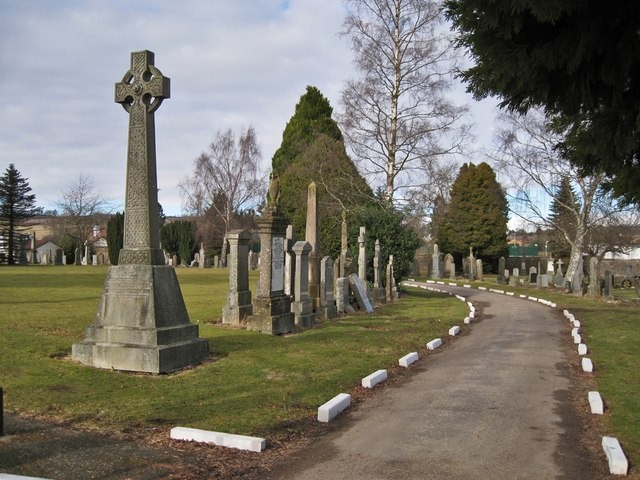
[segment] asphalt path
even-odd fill
[[[265,479],[327,480],[336,479],[553,479],[560,478],[588,480],[594,478],[593,470],[576,445],[582,427],[571,401],[571,382],[569,362],[561,337],[567,334],[567,325],[557,310],[534,302],[483,291],[447,286],[442,288],[465,296],[476,305],[478,321],[443,349],[421,361],[406,381],[384,387],[356,409],[337,418],[335,429],[270,472],[263,475]]]

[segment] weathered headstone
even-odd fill
[[[286,229],[284,244],[284,254],[285,258],[284,269],[284,293],[290,296],[294,296],[295,262],[295,254],[293,251],[293,246],[296,242],[293,229],[293,225],[288,225]]]
[[[201,241],[199,253],[199,268],[204,268],[205,266],[205,252],[204,245]]]
[[[469,255],[468,259],[469,267],[469,280],[476,280],[477,278],[477,266],[475,256],[474,258],[472,247],[470,247],[469,250]]]
[[[442,272],[443,276],[447,274],[451,275],[451,269],[454,262],[454,256],[449,253],[447,253],[444,257],[444,267]],[[455,271],[455,266],[454,269]]]
[[[309,282],[309,296],[312,302],[314,311],[318,310],[320,303],[320,262],[319,225],[317,203],[317,188],[315,182],[311,182],[308,187],[307,198],[307,210],[305,236],[305,240],[311,244],[311,251],[309,255],[309,266],[308,270]]]
[[[373,313],[373,308],[369,300],[366,289],[357,274],[351,274],[348,278],[353,292],[357,302],[360,308],[364,310],[368,313]]]
[[[548,274],[539,274],[538,276],[539,282],[539,286],[543,288],[545,288],[549,286],[549,278]]]
[[[72,346],[72,357],[82,363],[100,368],[157,373],[168,372],[201,362],[208,356],[208,341],[198,338],[198,326],[190,323],[174,269],[164,265],[164,257],[160,247],[160,236],[156,173],[154,113],[164,99],[169,97],[169,81],[154,65],[154,55],[149,50],[131,53],[131,67],[115,88],[115,101],[121,104],[129,114],[129,136],[125,208],[124,243],[119,255],[119,265],[109,268],[95,321],[85,330],[85,340]]]
[[[483,263],[481,259],[477,259],[476,262],[476,279],[482,281],[483,279]]]
[[[342,212],[341,237],[340,267],[339,276],[344,277],[348,276],[351,272],[351,266],[352,262],[351,253],[348,247],[348,234],[346,218],[346,212],[344,209]]]
[[[534,266],[533,266],[529,268],[529,283],[537,283],[537,277],[538,271],[536,267]]]
[[[439,252],[439,247],[437,243],[433,244],[432,265],[432,269],[431,278],[438,279],[442,277],[442,272],[440,266],[442,260],[440,250]]]
[[[251,238],[251,234],[245,230],[232,231],[227,234],[230,250],[229,275],[229,285],[227,293],[227,301],[222,311],[222,320],[223,324],[233,325],[238,326],[246,324],[246,319],[253,314],[253,308],[251,300],[251,292],[249,288],[249,269],[248,244]]]
[[[504,256],[501,256],[499,259],[497,282],[498,284],[503,285],[506,283],[505,275],[504,274],[506,265],[506,261]]]
[[[551,259],[550,258],[547,262],[547,273],[551,278],[555,272],[554,263],[555,262]]]
[[[381,275],[381,262],[380,243],[379,239],[376,239],[374,251],[374,275],[373,294],[374,304],[382,304],[386,302],[386,296],[384,287],[382,286]]]
[[[367,283],[366,274],[367,266],[366,243],[366,227],[360,227],[359,235],[358,240],[359,247],[358,256],[358,275],[366,290],[366,281]]]
[[[334,262],[330,257],[326,256],[322,258],[320,266],[320,307],[319,311],[321,318],[328,319],[336,318],[337,312],[334,295]]]
[[[604,293],[603,291],[604,296],[608,297],[612,295],[613,293],[613,277],[612,273],[608,270],[605,270],[604,275]]]
[[[284,245],[285,223],[279,213],[279,182],[276,176],[272,176],[269,191],[269,200],[264,214],[256,220],[260,238],[259,279],[254,301],[253,315],[247,320],[247,328],[269,334],[281,334],[291,332],[293,328],[293,320],[291,312],[291,298],[284,293]]]
[[[386,270],[386,279],[385,290],[386,302],[389,303],[393,302],[395,299],[395,287],[394,274],[393,255],[390,255]]]
[[[299,328],[309,328],[313,326],[315,318],[312,301],[309,297],[309,256],[312,250],[311,244],[306,241],[299,241],[294,244],[293,249],[296,259],[294,295],[294,300],[291,305],[291,310],[293,314],[295,326]]]
[[[456,265],[454,261],[452,260],[450,265],[449,276],[450,280],[456,280]]]
[[[336,290],[335,294],[336,300],[336,307],[339,314],[350,313],[354,311],[349,302],[349,279],[346,277],[339,277],[336,282]]]
[[[580,296],[583,294],[582,288],[582,284],[584,277],[584,269],[583,260],[581,256],[580,258],[573,277],[573,281],[571,287],[573,295]]]

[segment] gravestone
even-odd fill
[[[222,311],[222,324],[238,326],[246,324],[246,319],[253,314],[253,307],[251,301],[251,292],[249,288],[249,269],[248,244],[251,238],[251,234],[245,230],[232,231],[227,234],[230,250],[229,275],[229,284],[227,294],[227,301]]]
[[[201,362],[208,356],[208,341],[198,338],[198,326],[190,323],[186,308],[174,269],[164,265],[164,256],[160,247],[160,236],[156,171],[154,113],[165,98],[169,98],[169,81],[154,65],[154,55],[149,50],[131,53],[131,67],[115,87],[115,101],[123,106],[129,115],[129,136],[127,162],[124,234],[123,246],[119,255],[119,264],[109,268],[95,321],[85,331],[85,340],[72,346],[72,357],[79,362],[99,368],[156,373],[168,372]]]
[[[331,257],[326,256],[322,258],[320,265],[320,307],[319,312],[322,319],[331,319],[337,317],[337,311],[334,296],[334,263]]]
[[[604,293],[603,291],[604,296],[608,297],[612,295],[613,293],[613,277],[612,273],[608,270],[605,270],[604,275]]]
[[[294,300],[291,304],[291,311],[293,314],[295,326],[299,328],[309,328],[313,326],[315,318],[312,301],[309,296],[309,256],[312,250],[311,244],[306,241],[299,241],[294,244],[293,249],[296,259],[294,290]]]
[[[320,303],[320,260],[319,229],[319,225],[317,203],[317,188],[315,182],[311,182],[308,187],[307,200],[307,211],[306,222],[305,239],[311,246],[311,251],[308,258],[309,263],[308,267],[309,295],[313,305],[313,312],[318,310]]]
[[[554,263],[555,262],[551,259],[547,261],[547,275],[551,276],[552,277],[555,272]]]
[[[293,225],[288,225],[286,229],[284,245],[285,254],[284,275],[284,293],[289,296],[294,296],[295,265],[295,254],[292,249],[296,241],[293,229]]]
[[[205,266],[205,254],[204,245],[201,241],[199,253],[199,268],[204,268]]]
[[[476,278],[477,280],[482,281],[483,279],[483,263],[481,259],[477,259],[476,262]]]
[[[346,313],[350,313],[354,311],[349,302],[349,279],[346,277],[339,277],[336,282],[336,290],[335,295],[337,312],[340,314]]]
[[[366,282],[367,284],[366,275],[367,266],[366,245],[366,227],[360,227],[359,235],[358,240],[359,247],[358,256],[358,275],[366,290]]]
[[[277,335],[293,331],[293,320],[291,312],[291,298],[284,293],[284,244],[285,224],[279,212],[279,179],[272,175],[269,190],[268,204],[263,215],[256,219],[260,238],[259,277],[258,284],[253,304],[253,314],[247,321],[247,329]]]
[[[450,274],[450,280],[456,280],[456,266],[454,261],[452,261],[450,267],[449,276]]]
[[[444,256],[444,267],[442,272],[444,277],[448,272],[450,278],[455,278],[455,273],[453,277],[451,277],[451,271],[453,267],[454,273],[455,271],[454,259],[453,256],[449,253]]]
[[[353,292],[357,302],[360,308],[364,310],[368,313],[373,313],[373,307],[372,307],[367,294],[366,288],[357,274],[351,274],[348,278]]]
[[[376,239],[374,251],[374,277],[373,294],[374,304],[381,304],[385,303],[386,299],[385,289],[383,288],[381,280],[381,264],[380,243],[379,239]]]
[[[573,294],[580,297],[583,293],[582,287],[582,283],[584,278],[584,271],[583,260],[581,256],[580,258],[573,277],[573,281],[571,286],[571,290]]]
[[[348,248],[348,235],[346,217],[346,212],[344,209],[342,212],[341,237],[340,267],[339,276],[341,277],[345,277],[351,273],[351,267],[352,261],[351,254]]]
[[[477,265],[476,260],[473,254],[472,247],[470,247],[469,250],[469,255],[468,259],[469,265],[469,280],[476,280],[477,278]]]
[[[514,277],[518,278],[520,275],[520,269],[518,267],[514,267],[512,273],[512,277]]]
[[[442,272],[440,268],[441,262],[442,262],[441,255],[438,244],[436,242],[433,246],[432,263],[432,269],[431,278],[438,279],[442,277]]]
[[[529,283],[537,283],[538,270],[537,269],[535,266],[533,266],[529,268]]]
[[[548,274],[538,274],[538,278],[539,280],[538,285],[543,288],[545,288],[549,286],[549,279]]]
[[[393,302],[396,298],[394,274],[393,255],[390,255],[386,270],[386,279],[385,290],[386,302],[389,303]]]
[[[497,282],[499,285],[503,285],[506,283],[505,274],[506,261],[504,256],[501,256],[499,259]]]

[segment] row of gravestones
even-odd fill
[[[272,175],[269,187],[268,202],[263,215],[256,219],[261,247],[258,262],[259,279],[254,299],[249,288],[249,254],[248,246],[251,236],[246,230],[235,231],[228,234],[229,252],[228,260],[229,282],[227,300],[222,313],[222,323],[265,333],[282,334],[311,327],[317,319],[328,319],[353,310],[355,306],[372,313],[370,294],[376,302],[394,300],[397,294],[393,281],[393,259],[391,255],[387,269],[387,283],[384,298],[381,293],[380,274],[380,249],[378,240],[374,262],[375,277],[372,293],[367,290],[366,271],[365,228],[360,228],[359,245],[359,275],[350,271],[351,263],[347,245],[347,230],[345,213],[343,217],[340,259],[334,260],[329,257],[320,258],[318,237],[319,227],[316,183],[312,182],[308,187],[305,241],[295,241],[292,225],[286,227],[279,210],[279,179]]]
[[[456,267],[453,255],[449,253],[443,257],[439,250],[438,244],[434,244],[432,258],[432,270],[431,277],[435,279],[443,278],[448,273],[450,279],[455,279],[457,275]],[[483,280],[483,263],[481,259],[476,259],[473,254],[471,247],[469,256],[462,259],[462,271],[465,276],[471,280]]]
[[[274,227],[275,222],[262,222],[261,241],[266,241],[258,266],[259,278],[257,295],[253,299],[249,284],[250,256],[247,251],[251,235],[245,230],[232,231],[228,236],[229,248],[229,285],[226,302],[222,312],[223,324],[274,334],[282,334],[312,327],[316,321],[334,318],[339,314],[350,313],[358,309],[372,313],[372,305],[394,301],[397,297],[397,289],[393,281],[393,255],[387,264],[387,285],[383,288],[381,280],[380,242],[376,239],[373,288],[369,288],[366,276],[365,228],[361,226],[359,240],[358,273],[351,273],[350,265],[345,265],[348,253],[335,260],[328,256],[319,259],[319,278],[317,284],[310,272],[318,259],[312,257],[312,244],[307,241],[296,241],[293,237],[293,227],[289,225],[283,238]]]

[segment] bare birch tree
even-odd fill
[[[630,246],[619,234],[616,241],[612,241],[609,232],[623,225],[638,225],[637,210],[633,207],[622,208],[603,188],[606,177],[602,174],[582,175],[579,169],[561,157],[555,146],[562,138],[549,127],[543,112],[532,110],[525,116],[506,113],[500,115],[496,136],[498,151],[493,157],[502,175],[508,179],[512,198],[510,202],[512,212],[530,224],[538,227],[557,230],[563,235],[571,250],[570,259],[565,278],[573,284],[584,253],[601,258],[606,251],[622,252]],[[557,194],[563,180],[568,180],[575,191],[576,198],[564,199]],[[558,216],[549,215],[549,206],[552,199],[563,214]]]
[[[223,220],[225,236],[233,226],[234,217],[243,210],[256,207],[264,197],[266,186],[266,177],[260,172],[261,152],[254,129],[250,126],[247,130],[242,129],[238,137],[231,129],[218,131],[209,147],[208,151],[202,153],[194,162],[194,168],[192,176],[182,179],[178,185],[183,201],[183,207],[188,213],[202,217],[210,208]]]
[[[72,239],[76,249],[76,262],[79,262],[77,249],[82,247],[93,235],[93,230],[96,225],[100,225],[104,221],[104,216],[109,210],[110,203],[96,187],[93,176],[81,173],[77,179],[68,184],[62,192],[62,197],[56,204],[61,213],[56,219],[57,226],[62,235],[66,235]]]
[[[360,79],[348,81],[342,95],[343,112],[339,118],[349,147],[355,156],[362,172],[380,181],[384,179],[384,197],[387,202],[403,202],[414,188],[427,183],[438,162],[449,155],[460,152],[468,135],[468,126],[461,123],[468,109],[453,104],[445,95],[451,86],[455,64],[454,51],[443,22],[440,4],[434,1],[414,0],[347,0],[348,11],[344,21],[342,34],[350,39],[355,65],[361,75]]]

